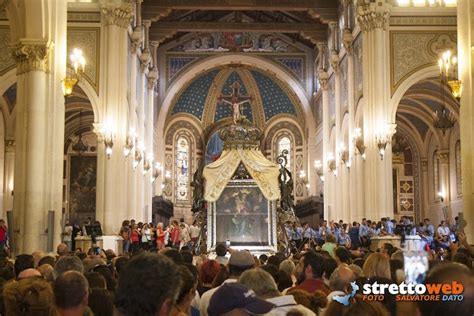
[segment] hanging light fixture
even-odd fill
[[[453,114],[450,110],[446,108],[445,91],[444,87],[447,85],[451,86],[449,78],[450,68],[456,68],[454,67],[457,63],[457,59],[456,56],[451,56],[451,52],[449,51],[444,52],[442,56],[438,61],[440,72],[440,78],[441,82],[440,87],[440,91],[442,104],[440,110],[433,113],[434,125],[437,129],[439,129],[445,134],[447,130],[451,129],[455,124],[456,120]],[[457,95],[460,96],[461,91],[457,91],[456,94]],[[459,81],[459,87],[461,85],[459,80],[450,80],[453,81]],[[455,96],[454,92],[453,95]]]
[[[82,110],[80,110],[80,114],[79,112],[80,118],[79,129],[80,131],[78,140],[75,143],[72,147],[73,151],[74,151],[80,155],[81,155],[88,150],[88,146],[83,142],[82,137],[82,130],[81,132],[82,124]]]

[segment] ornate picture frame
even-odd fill
[[[252,179],[238,179],[230,181],[217,201],[209,204],[207,215],[208,230],[207,243],[207,248],[209,252],[214,251],[217,244],[220,243],[230,242],[230,248],[238,250],[245,249],[253,252],[263,252],[265,253],[277,251],[277,234],[276,201],[270,201],[266,200],[255,181]]]

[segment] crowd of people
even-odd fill
[[[449,221],[442,220],[435,228],[428,218],[416,225],[407,216],[403,216],[398,222],[396,220],[388,218],[383,218],[379,221],[374,221],[363,218],[361,222],[344,223],[341,219],[339,222],[332,221],[328,224],[325,220],[317,227],[311,227],[306,223],[287,223],[286,228],[288,237],[296,248],[300,249],[309,245],[317,245],[321,246],[330,239],[336,245],[355,250],[364,247],[369,247],[371,238],[380,236],[407,235],[419,235],[426,250],[438,250],[443,251],[449,247],[451,243],[457,241],[457,233],[461,230],[459,217],[455,217],[454,222],[451,226]]]
[[[388,243],[375,251],[369,251],[360,233],[362,225],[369,225],[369,221],[362,221],[361,225],[324,223],[308,235],[309,225],[288,225],[289,237],[295,230],[301,233],[301,242],[296,243],[290,253],[253,254],[246,250],[229,248],[223,243],[217,244],[213,253],[207,254],[204,248],[195,251],[193,238],[199,235],[197,226],[175,221],[168,227],[124,221],[119,233],[130,240],[128,251],[119,255],[110,250],[98,249],[95,244],[86,253],[80,249],[72,250],[64,243],[58,245],[56,252],[47,254],[39,251],[10,258],[6,252],[0,252],[0,315],[121,315],[125,316],[146,315],[210,315],[238,316],[243,315],[319,315],[331,316],[342,315],[434,315],[472,315],[474,311],[474,278],[472,270],[473,250],[463,232],[458,232],[454,241],[449,240],[448,248],[432,245],[446,250],[441,257],[426,247],[429,263],[429,269],[421,282],[436,284],[449,284],[454,281],[463,285],[462,301],[398,301],[394,295],[385,294],[382,300],[372,301],[364,299],[361,291],[354,293],[353,283],[361,290],[365,284],[399,284],[405,280],[404,252]],[[349,305],[341,304],[336,298],[352,294]],[[359,228],[359,244],[353,242],[350,231]],[[181,237],[184,232],[190,236]]]
[[[129,220],[124,220],[120,229],[119,235],[123,238],[123,251],[127,253],[129,252],[134,253],[141,249],[147,250],[155,248],[161,250],[166,247],[181,249],[185,247],[189,249],[197,242],[200,232],[199,226],[194,222],[190,225],[186,224],[183,217],[179,222],[176,220],[172,221],[170,225],[166,227],[161,222],[156,225],[153,223],[146,223],[140,222],[136,223],[135,219]]]

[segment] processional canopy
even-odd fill
[[[274,201],[280,199],[280,191],[278,179],[279,175],[279,166],[266,158],[260,150],[260,144],[264,135],[261,129],[254,126],[245,117],[241,116],[235,123],[224,128],[219,132],[219,136],[224,142],[224,149],[220,158],[204,168],[203,175],[206,181],[204,197],[206,201],[211,202],[217,201],[241,164],[245,167],[248,172],[258,186],[265,197],[269,201]]]

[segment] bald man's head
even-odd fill
[[[354,281],[355,281],[356,277],[353,271],[349,267],[347,264],[340,264],[334,271],[331,275],[330,278],[330,289],[333,291],[342,291],[347,292],[347,291],[350,287],[350,283]]]

